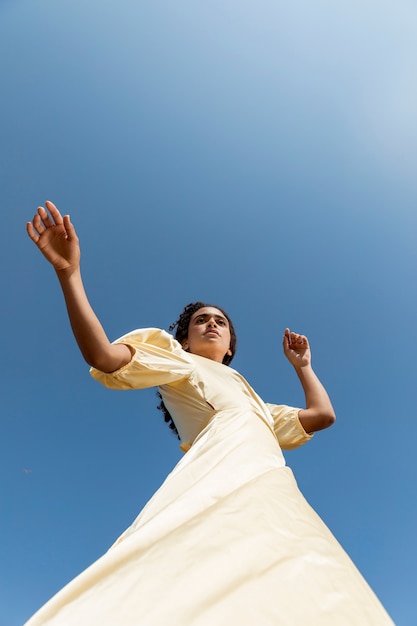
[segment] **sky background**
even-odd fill
[[[266,401],[303,406],[303,394],[292,369],[282,353],[281,338],[284,327],[309,335],[314,367],[330,392],[338,417],[335,427],[319,434],[305,447],[285,454],[304,494],[347,551],[399,626],[415,626],[417,500],[415,451],[417,428],[415,413],[417,212],[417,4],[410,0],[271,1],[221,0],[119,0],[111,3],[100,0],[4,0],[0,2],[0,171],[2,230],[0,253],[2,353],[0,440],[0,626],[19,626],[61,587],[100,556],[132,521],[183,453],[156,408],[155,390],[124,393],[107,390],[92,380],[72,338],[55,275],[25,233],[25,223],[46,199],[52,199],[64,213],[70,213],[81,241],[83,275],[91,301],[111,340],[136,327],[168,327],[186,303],[200,299],[220,304],[230,313],[238,332],[238,353],[233,364]]]

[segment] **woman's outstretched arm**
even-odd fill
[[[311,353],[308,340],[305,336],[293,333],[287,328],[284,335],[283,341],[284,353],[294,367],[302,385],[305,394],[306,404],[306,409],[299,412],[299,419],[304,429],[308,432],[312,432],[327,428],[333,424],[336,418],[334,410],[327,392],[314,372],[311,365]]]
[[[78,237],[68,215],[62,217],[55,205],[47,200],[45,204],[48,211],[43,207],[39,207],[32,221],[27,223],[27,231],[30,238],[54,268],[61,286],[64,296],[71,325],[74,335],[84,359],[92,366],[104,372],[112,372],[127,364],[131,359],[131,352],[127,345],[121,344],[111,344],[100,322],[94,312],[88,300],[82,281],[80,267],[80,249]]]

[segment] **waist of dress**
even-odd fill
[[[213,410],[201,424],[199,432],[194,437],[188,438],[181,442],[180,449],[185,453],[190,449],[196,439],[202,435],[204,430],[208,428],[212,424],[217,417],[220,420],[226,420],[229,416],[235,419],[243,418],[243,415],[249,415],[256,419],[261,420],[267,427],[275,437],[273,422],[272,417],[270,419],[261,411],[256,411],[253,407],[249,407],[246,405],[238,405],[231,407],[230,405],[220,409]]]

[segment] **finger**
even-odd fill
[[[39,236],[35,231],[33,227],[32,222],[27,222],[26,227],[27,233],[30,238],[35,244],[39,241],[40,237]]]
[[[50,201],[46,201],[45,204],[46,207],[49,211],[50,212],[55,224],[61,224],[63,223],[63,219],[60,212],[59,211],[55,205]]]
[[[39,214],[35,214],[34,218],[32,223],[35,231],[39,236],[46,230],[45,226],[42,224],[41,219]]]
[[[302,336],[298,335],[294,336],[293,334],[293,340],[292,342],[294,346],[299,347],[304,345],[304,342]]]
[[[67,234],[67,239],[72,240],[76,240],[77,238],[76,232],[75,229],[70,220],[70,216],[69,215],[65,215],[63,219],[63,223]]]
[[[44,207],[38,207],[38,213],[43,223],[46,228],[54,226],[54,225],[49,215],[45,209]]]
[[[309,344],[308,343],[306,336],[297,334],[293,342],[297,347],[305,347]]]

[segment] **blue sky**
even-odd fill
[[[415,614],[415,530],[417,522],[415,451],[416,293],[417,159],[416,4],[409,1],[352,0],[287,3],[269,0],[220,2],[121,0],[116,4],[92,0],[30,1],[0,1],[1,114],[0,175],[2,212],[1,283],[2,358],[0,440],[1,531],[0,576],[0,625],[19,626],[48,598],[105,551],[134,518],[182,454],[156,408],[155,392],[110,392],[92,381],[72,339],[55,276],[26,236],[24,225],[39,204],[50,198],[72,218],[81,240],[83,273],[89,296],[111,340],[138,326],[168,327],[185,304],[198,298],[220,304],[233,316],[240,346],[234,363],[266,401],[303,405],[303,395],[293,372],[281,352],[281,335],[286,326],[310,336],[315,369],[328,388],[338,415],[337,424],[301,449],[285,454],[303,493],[333,531],[399,625],[412,625]]]

